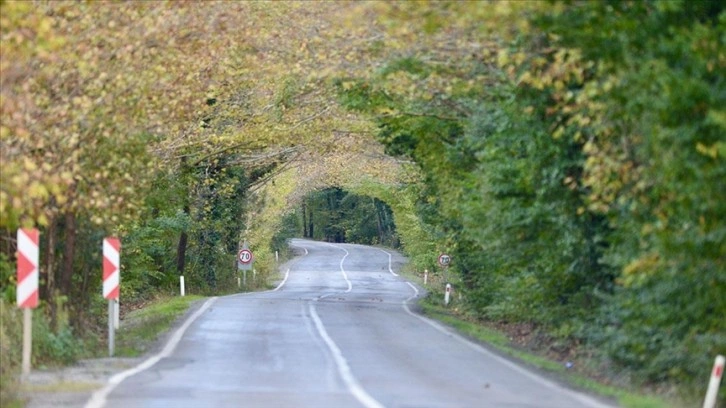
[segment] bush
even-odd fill
[[[32,361],[34,366],[57,365],[66,365],[74,363],[85,351],[85,347],[83,339],[75,334],[73,329],[69,324],[67,311],[63,310],[62,302],[63,297],[57,297],[62,300],[57,302],[58,311],[56,325],[56,329],[53,330],[51,323],[43,313],[34,313],[33,320],[33,344]]]
[[[20,369],[22,354],[22,312],[12,304],[4,299],[0,298],[0,357],[0,396],[0,401],[11,401],[17,398],[16,391],[16,386]]]

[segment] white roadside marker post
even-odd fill
[[[17,229],[17,277],[16,296],[17,306],[23,309],[23,336],[22,359],[22,376],[21,378],[24,382],[30,374],[31,366],[32,338],[32,309],[37,307],[39,294],[38,288],[39,280],[39,231],[36,229],[21,229]]]
[[[429,270],[425,269],[424,276],[424,285],[427,285],[428,271]]]
[[[183,275],[180,275],[180,293],[181,297],[184,297],[185,295],[185,280]]]
[[[445,301],[445,305],[448,305],[450,301],[451,284],[447,283],[446,286],[445,292],[445,296],[444,301]]]
[[[718,355],[715,360],[705,399],[704,398],[703,408],[715,408],[719,386],[723,375],[724,366],[726,359],[723,355]]]

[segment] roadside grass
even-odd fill
[[[45,384],[23,384],[22,387],[23,391],[28,393],[39,392],[84,392],[96,390],[102,386],[97,383],[62,381],[60,382]]]
[[[125,317],[120,328],[117,332],[115,355],[121,357],[137,357],[145,353],[155,343],[159,336],[171,328],[172,324],[189,309],[194,302],[204,299],[204,296],[189,295],[184,297],[164,297],[156,299],[144,308],[130,312]]]
[[[601,383],[577,373],[569,372],[561,363],[524,351],[513,346],[507,336],[501,332],[467,320],[462,316],[455,314],[449,309],[427,298],[423,298],[418,304],[424,314],[453,328],[466,336],[488,344],[501,353],[511,356],[531,366],[549,373],[555,377],[578,388],[615,400],[624,408],[671,408],[678,406],[675,402],[669,401],[650,395],[643,395],[632,391]]]

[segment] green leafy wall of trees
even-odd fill
[[[549,333],[588,344],[619,366],[647,381],[676,383],[700,390],[715,356],[726,351],[726,154],[725,17],[723,2],[640,2],[552,3],[530,14],[531,29],[505,43],[496,57],[440,62],[430,50],[413,51],[394,59],[365,78],[347,78],[338,82],[342,102],[352,110],[370,115],[378,123],[378,137],[389,153],[416,161],[425,176],[417,203],[417,214],[452,256],[465,287],[467,307],[481,318],[498,321],[534,323]],[[446,77],[455,85],[434,96],[415,86],[436,77]],[[428,19],[451,15],[458,6],[448,4],[426,10]]]

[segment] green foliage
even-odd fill
[[[716,311],[726,308],[726,263],[726,222],[726,162],[717,147],[726,140],[726,127],[715,118],[726,104],[722,61],[715,50],[724,47],[724,7],[722,2],[662,2],[617,3],[611,6],[596,3],[566,8],[561,15],[548,15],[542,18],[544,28],[562,36],[562,44],[577,47],[616,79],[608,89],[603,89],[599,101],[607,106],[607,118],[617,124],[619,132],[609,136],[599,133],[587,150],[593,164],[600,162],[599,155],[607,155],[629,173],[596,173],[601,167],[588,168],[593,191],[609,193],[590,200],[607,206],[604,210],[614,231],[603,260],[622,271],[619,288],[604,309],[597,340],[617,362],[654,381],[670,380],[701,387],[714,356],[726,347],[726,324]],[[619,32],[614,42],[601,31],[593,36],[577,27],[582,25],[608,27]]]
[[[190,214],[193,221],[190,230],[191,241],[188,256],[194,268],[190,277],[190,285],[198,285],[204,290],[216,290],[220,278],[217,274],[226,271],[234,271],[234,259],[240,242],[239,235],[244,225],[243,213],[245,204],[244,199],[248,185],[248,181],[243,168],[226,166],[224,161],[230,158],[225,157],[209,162],[201,162],[192,172],[194,181],[192,185],[191,210]],[[224,283],[229,283],[231,276],[227,275]]]
[[[437,257],[435,244],[431,238],[432,230],[429,225],[426,225],[416,213],[416,207],[420,194],[421,185],[416,183],[407,184],[400,186],[387,186],[377,183],[360,183],[351,190],[358,195],[365,194],[383,202],[390,206],[395,227],[395,235],[393,239],[392,246],[398,243],[408,257],[408,263],[414,270],[421,271],[425,269],[433,270]]]
[[[16,273],[13,263],[10,262],[6,254],[0,252],[0,300],[9,303],[7,304],[15,303],[16,299],[16,291],[15,287]]]
[[[176,291],[178,283],[178,254],[180,237],[185,233],[190,238],[184,252],[186,284],[190,293],[211,293],[216,290],[229,291],[236,286],[234,260],[239,242],[239,235],[244,225],[245,196],[248,185],[245,169],[225,164],[234,157],[222,155],[221,157],[199,162],[194,167],[184,166],[170,173],[157,173],[153,183],[153,189],[147,197],[147,211],[137,222],[127,226],[123,241],[123,268],[122,289],[125,298],[133,302],[142,300],[158,292],[167,293]]]
[[[531,27],[491,59],[441,61],[436,45],[418,48],[413,56],[390,59],[379,72],[362,79],[350,78],[338,83],[340,99],[349,109],[369,115],[378,125],[378,137],[388,153],[414,160],[423,172],[423,183],[416,191],[416,214],[424,225],[428,241],[453,255],[453,267],[465,282],[467,305],[480,316],[495,320],[535,322],[558,337],[576,337],[598,347],[619,366],[651,382],[680,382],[683,389],[701,387],[714,355],[726,348],[724,318],[716,311],[725,309],[726,182],[723,60],[725,14],[722,2],[642,2],[567,3],[539,9],[532,6]],[[430,78],[451,86],[433,91],[421,86],[438,84]],[[435,15],[445,7],[429,4],[425,12]],[[460,24],[468,18],[455,16]]]
[[[71,325],[69,310],[66,306],[69,304],[68,299],[62,296],[54,298],[56,312],[53,321],[46,315],[44,308],[39,308],[34,312],[33,327],[33,365],[67,365],[73,363],[82,355],[89,352],[84,341],[93,341],[93,336],[80,337]]]
[[[282,258],[283,260],[289,258],[291,255],[289,244],[290,239],[302,236],[301,232],[302,228],[300,221],[300,218],[294,211],[284,215],[280,227],[273,237],[271,244],[271,251],[278,251],[278,256]]]
[[[392,211],[389,206],[376,198],[362,196],[345,191],[339,188],[330,188],[313,193],[304,199],[300,212],[299,223],[302,227],[299,231],[302,236],[332,242],[349,242],[363,244],[380,244],[394,247],[397,245]]]
[[[176,271],[176,253],[179,237],[182,232],[189,229],[191,222],[190,217],[179,208],[174,215],[165,215],[161,214],[141,225],[135,225],[124,238],[123,247],[124,258],[122,283],[124,298],[132,301],[148,296],[149,290],[167,289],[177,284]]]
[[[35,357],[35,363],[41,365],[67,365],[76,361],[85,351],[83,341],[67,323],[63,324],[55,331],[51,330],[46,320],[42,319],[34,319],[34,325],[33,329],[36,334],[33,340],[33,354]]]
[[[585,204],[580,194],[562,182],[581,175],[583,159],[577,142],[567,138],[552,140],[545,131],[547,124],[535,120],[522,120],[528,116],[514,103],[502,101],[475,115],[467,140],[476,154],[479,163],[470,177],[474,195],[458,201],[459,210],[463,216],[463,231],[486,255],[487,274],[480,274],[473,279],[475,290],[471,302],[483,312],[496,311],[496,318],[536,322],[556,326],[597,305],[594,290],[609,291],[612,287],[613,273],[598,263],[603,247],[602,240],[607,234],[607,227],[603,217],[577,210]]]
[[[0,359],[0,401],[12,401],[18,397],[16,393],[22,358],[22,326],[23,322],[22,311],[17,308],[14,302],[9,302],[5,299],[0,299],[0,355],[3,355]]]
[[[65,308],[65,299],[58,298],[57,309],[61,312],[56,315],[54,329],[49,316],[47,304],[43,303],[32,311],[32,326],[33,339],[31,355],[31,363],[34,368],[49,366],[66,365],[74,362],[82,356],[92,353],[88,346],[87,342],[92,341],[92,336],[87,336],[85,342],[70,324],[68,312]],[[0,299],[0,352],[2,356],[0,360],[0,400],[5,403],[16,398],[17,384],[20,375],[22,356],[23,310],[16,307],[14,303],[9,303],[4,299]]]

